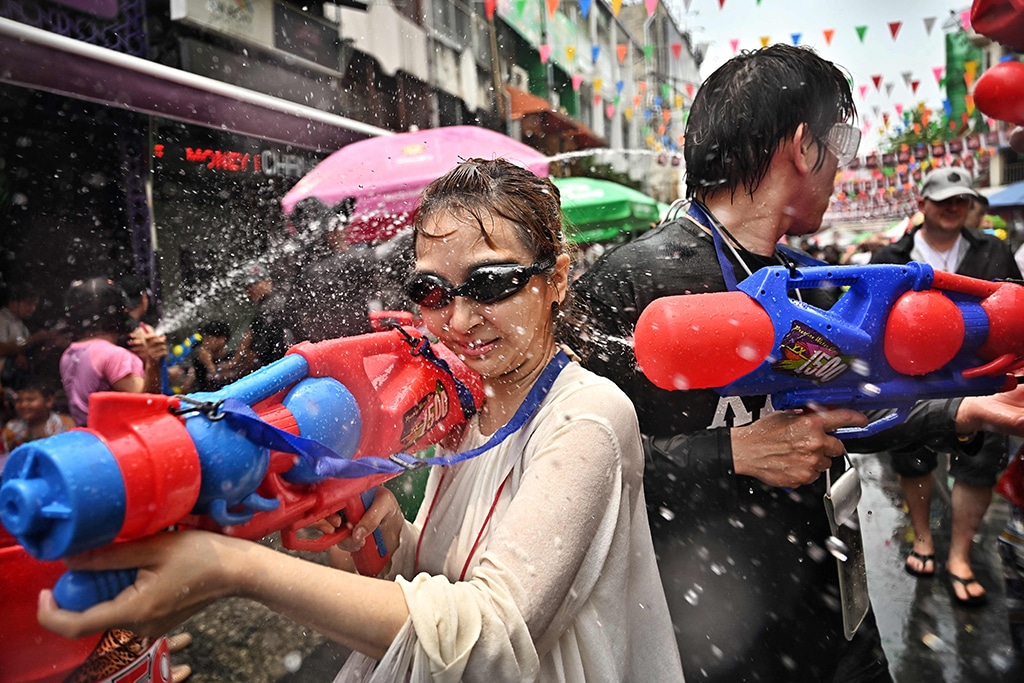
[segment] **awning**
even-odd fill
[[[998,208],[1018,206],[1024,206],[1024,181],[1020,181],[1000,189],[999,191],[988,196],[989,206],[993,208]]]
[[[550,102],[540,97],[505,84],[505,89],[511,99],[510,116],[514,121],[530,116],[537,116],[541,118],[543,132],[573,139],[575,149],[585,149],[603,147],[608,147],[608,142],[599,136],[586,125],[555,109]]]
[[[151,115],[319,151],[334,151],[352,142],[374,136],[391,135],[390,131],[320,110],[97,46],[6,19],[0,18],[0,81]]]

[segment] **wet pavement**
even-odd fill
[[[997,540],[1008,515],[1007,503],[997,494],[976,537],[972,557],[975,574],[986,588],[989,599],[985,606],[968,608],[958,605],[951,596],[944,561],[950,541],[949,479],[939,476],[933,498],[931,516],[937,563],[935,578],[918,579],[903,571],[904,560],[912,548],[913,532],[902,506],[902,499],[895,473],[877,455],[853,456],[862,480],[863,492],[859,508],[865,545],[869,590],[893,678],[898,683],[1019,683],[1024,681],[1024,663],[1012,656]]]
[[[903,571],[904,560],[911,547],[912,531],[903,509],[896,476],[878,455],[853,456],[862,478],[863,492],[860,509],[867,563],[869,589],[895,683],[1024,683],[1024,662],[1014,658],[1010,646],[997,540],[1007,517],[1007,504],[997,494],[977,536],[973,556],[975,573],[989,592],[988,605],[975,608],[962,608],[951,599],[943,558],[948,549],[950,521],[947,477],[940,477],[932,505],[932,523],[938,561],[935,579],[916,579]],[[341,647],[252,603],[232,599],[205,611],[186,625],[197,640],[184,652],[176,655],[175,663],[188,662],[195,671],[189,683],[289,683],[331,681],[346,659]]]

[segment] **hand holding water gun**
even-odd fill
[[[896,410],[865,427],[836,429],[837,436],[868,436],[902,421],[915,402],[926,399],[989,395],[1015,388],[1015,373],[1024,362],[1024,286],[1007,282],[989,282],[934,270],[923,263],[801,268],[767,267],[738,284],[739,291],[667,297],[653,301],[642,313],[635,328],[635,352],[641,371],[657,386],[667,390],[713,388],[724,396],[771,395],[775,409],[821,406],[842,406],[860,410],[887,408]],[[834,307],[825,311],[789,297],[789,291],[826,286],[848,286]]]
[[[0,521],[36,559],[59,559],[113,543],[154,535],[169,527],[205,529],[252,540],[280,530],[284,547],[319,551],[348,537],[350,526],[312,540],[297,532],[330,515],[342,513],[350,525],[357,523],[381,482],[423,464],[406,454],[438,442],[458,427],[483,403],[480,379],[442,346],[432,346],[413,328],[398,329],[296,346],[282,359],[218,391],[175,397],[143,394],[101,393],[91,396],[88,427],[23,445],[9,456],[0,486]],[[61,608],[80,610],[112,598],[135,581],[135,570],[119,572],[67,572],[53,591]],[[360,573],[376,575],[387,562],[387,552],[379,537],[354,557]]]

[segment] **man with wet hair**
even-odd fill
[[[642,309],[661,296],[734,290],[737,282],[762,267],[806,263],[806,255],[776,246],[783,237],[816,233],[828,207],[837,168],[855,158],[860,131],[850,123],[855,111],[846,74],[805,48],[776,45],[734,57],[710,76],[696,95],[685,132],[688,207],[684,215],[606,253],[576,284],[598,333],[583,343],[590,368],[616,381],[635,402],[646,444],[645,491],[658,560],[688,681],[891,682],[873,613],[855,610],[841,594],[838,557],[823,503],[827,471],[833,483],[848,470],[844,443],[829,433],[841,427],[865,425],[867,418],[854,410],[774,411],[769,397],[721,397],[712,390],[664,391],[651,384],[638,369],[629,340]],[[962,449],[958,432],[968,433],[995,419],[977,399],[920,402],[903,425],[857,443],[855,449],[876,451],[894,444],[919,443],[938,448]],[[800,290],[804,301],[826,309],[832,301],[831,291]],[[866,602],[866,581],[858,585]]]

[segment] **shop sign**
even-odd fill
[[[174,153],[174,148],[161,144],[156,144],[153,151],[154,157],[164,162],[184,161],[186,167],[202,168],[221,173],[238,173],[283,178],[300,178],[320,162],[319,158],[272,149],[245,151],[217,149],[202,147],[185,147],[180,156]]]

